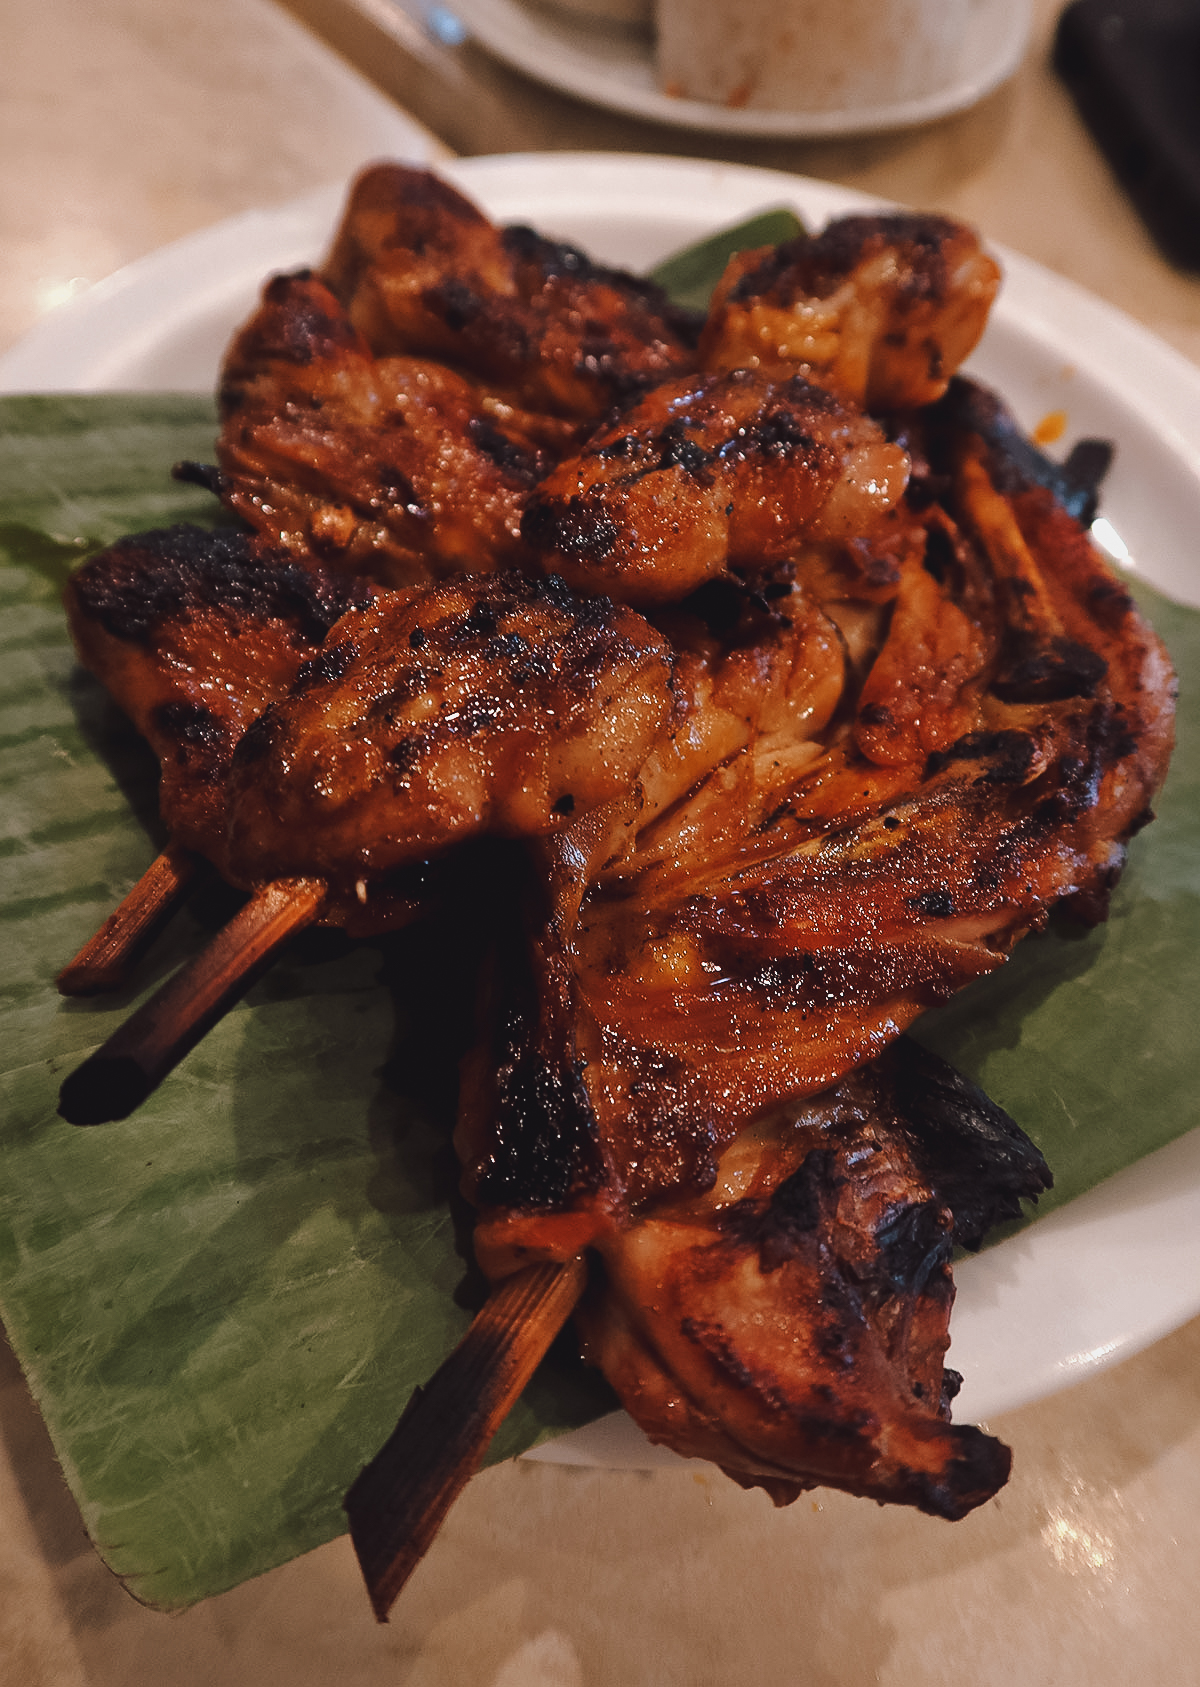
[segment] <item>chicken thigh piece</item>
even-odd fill
[[[913,409],[935,401],[982,334],[1000,279],[1000,268],[968,227],[940,216],[900,213],[852,216],[832,222],[819,236],[801,236],[777,247],[744,252],[732,259],[714,294],[700,344],[701,367],[711,369],[797,367],[815,382],[872,412]]]

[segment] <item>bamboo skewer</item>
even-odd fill
[[[299,878],[274,881],[259,889],[201,953],[181,968],[61,1085],[58,1113],[71,1124],[93,1125],[127,1117],[158,1085],[219,1018],[262,975],[285,939],[314,920],[324,901],[327,889],[321,880]]]
[[[60,972],[55,983],[61,995],[84,996],[114,990],[126,981],[131,969],[186,893],[201,865],[198,856],[171,844],[151,865],[113,913]]]
[[[548,1262],[527,1267],[497,1286],[465,1335],[425,1388],[417,1388],[385,1446],[357,1477],[344,1499],[351,1537],[377,1619],[384,1623],[393,1602],[428,1549],[457,1496],[480,1467],[488,1445],[577,1302],[587,1277],[582,1255],[564,1264]]]

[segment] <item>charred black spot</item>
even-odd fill
[[[269,708],[265,713],[250,725],[237,744],[234,756],[235,768],[251,766],[269,756],[272,752],[275,740],[275,724],[272,712]]]
[[[534,1049],[510,1046],[509,1058],[499,1070],[497,1124],[492,1153],[477,1182],[478,1200],[483,1204],[541,1207],[561,1205],[573,1191],[595,1186],[601,1175],[593,1154],[597,1128],[579,1066],[553,1067]]]
[[[574,796],[570,793],[565,793],[553,803],[553,812],[563,816],[568,816],[573,813],[576,806]]]
[[[705,472],[713,461],[714,453],[688,434],[685,423],[669,424],[658,437],[656,443],[658,450],[657,458],[646,473],[678,467],[691,477],[700,480],[705,478]]]
[[[878,703],[868,703],[860,709],[858,717],[859,721],[868,726],[889,726],[893,724],[893,715],[891,710],[885,705]]]
[[[219,752],[224,749],[226,742],[225,728],[216,716],[203,704],[179,701],[160,704],[153,712],[153,722],[158,731],[191,749]]]
[[[510,681],[518,686],[528,682],[538,667],[546,661],[545,654],[536,650],[525,636],[515,631],[510,631],[499,634],[488,643],[487,652],[489,659],[510,664]]]
[[[409,644],[411,649],[420,649],[426,644],[428,635],[422,627],[418,626],[411,631],[409,638]]]
[[[780,803],[765,816],[760,822],[757,829],[760,834],[770,830],[786,817],[794,812],[794,804],[789,800]]]
[[[463,624],[465,632],[475,637],[486,637],[496,632],[498,623],[498,607],[481,596],[472,605]]]
[[[273,359],[301,367],[359,345],[358,333],[342,313],[332,294],[306,270],[293,275],[275,276],[262,293],[265,308],[250,326],[245,356],[251,364]]]
[[[742,615],[746,604],[746,594],[744,588],[734,580],[712,578],[685,599],[684,607],[699,617],[713,635],[722,635],[731,632]]]
[[[932,753],[926,762],[925,779],[932,778],[956,761],[985,762],[989,764],[979,777],[982,781],[990,783],[1022,783],[1032,766],[1036,752],[1036,743],[1030,735],[1017,729],[966,734],[944,750]]]
[[[754,457],[775,459],[799,455],[819,467],[823,461],[833,462],[833,454],[829,447],[815,439],[792,410],[781,408],[767,413],[750,425],[739,429],[722,448],[721,455],[725,461],[734,462]]]
[[[934,523],[927,530],[923,564],[925,569],[939,584],[944,582],[950,573],[956,561],[954,541],[946,528]]]
[[[424,301],[445,323],[453,332],[461,332],[477,323],[486,313],[486,303],[483,297],[458,277],[448,277],[425,293]]]
[[[1024,435],[1013,416],[995,394],[960,376],[953,377],[945,396],[929,413],[936,434],[945,429],[948,439],[964,429],[977,433],[988,447],[988,469],[999,491],[1012,495],[1037,485],[1045,489],[1085,528],[1094,520],[1099,502],[1099,490],[1113,459],[1113,446],[1107,441],[1092,439],[1079,440],[1062,465],[1045,455]]]
[[[920,1293],[932,1275],[949,1263],[953,1245],[953,1233],[946,1209],[939,1201],[933,1200],[905,1204],[889,1212],[877,1227],[875,1234],[881,1268],[895,1292]]]
[[[918,913],[929,918],[944,919],[953,917],[956,911],[953,897],[950,892],[943,889],[936,889],[907,899],[908,906]]]
[[[457,736],[468,737],[474,736],[496,725],[502,718],[502,711],[497,704],[480,699],[472,708],[461,711],[450,723],[452,730]]]
[[[589,507],[583,498],[577,495],[564,502],[533,499],[526,509],[521,524],[521,534],[526,543],[543,553],[557,551],[573,561],[599,563],[609,556],[620,541],[620,530],[606,513]]]
[[[479,450],[504,474],[522,486],[533,485],[540,477],[545,466],[541,454],[504,433],[487,417],[471,417],[468,422],[468,435]]]
[[[1088,646],[1063,638],[1039,639],[1026,634],[1013,634],[1006,642],[999,673],[990,688],[1002,701],[1013,703],[1046,703],[1077,697],[1091,697],[1107,672],[1107,663],[1101,655]]]
[[[823,1192],[836,1190],[833,1172],[835,1157],[831,1150],[815,1149],[809,1152],[801,1166],[773,1191],[765,1210],[759,1212],[753,1223],[753,1230],[743,1229],[741,1234],[758,1242],[761,1268],[765,1274],[772,1272],[797,1253],[803,1240],[814,1232],[819,1224]]]
[[[641,448],[641,443],[635,436],[626,434],[596,448],[593,454],[602,461],[620,461],[635,458]]]
[[[599,277],[604,273],[584,251],[568,243],[551,240],[527,225],[513,224],[502,229],[500,237],[502,248],[519,263],[535,267],[545,280],[566,276],[588,279]]]
[[[422,747],[422,739],[417,736],[406,736],[398,741],[388,752],[387,760],[390,766],[400,775],[407,774],[419,759]]]
[[[1062,489],[1060,499],[1071,511],[1082,526],[1088,527],[1095,518],[1099,500],[1099,491],[1111,467],[1115,452],[1113,442],[1094,438],[1087,438],[1077,442],[1070,451],[1060,470]]]
[[[228,480],[215,464],[207,464],[192,460],[184,459],[174,464],[171,471],[172,478],[180,483],[196,485],[216,496],[220,496],[228,484]]]
[[[373,589],[368,583],[299,566],[240,530],[208,530],[186,523],[169,529],[153,530],[124,539],[90,560],[72,579],[71,591],[83,615],[98,621],[113,638],[145,645],[164,622],[215,610],[240,624],[256,620],[292,621],[300,638],[317,645],[343,613],[372,601]]]
[[[294,694],[301,695],[319,686],[336,683],[341,680],[359,654],[357,646],[351,640],[344,640],[321,650],[299,668],[294,685]]]
[[[953,1521],[960,1519],[975,1507],[996,1493],[1007,1481],[1011,1472],[1012,1454],[1006,1445],[972,1425],[959,1425],[954,1428],[955,1455],[938,1474],[912,1469],[908,1470],[902,1494],[897,1495],[924,1513]]]
[[[399,469],[396,464],[388,462],[377,462],[369,474],[372,487],[370,507],[377,510],[397,511],[402,510],[414,518],[423,517],[426,513],[411,481]]]
[[[893,1081],[897,1119],[907,1134],[915,1161],[935,1195],[954,1214],[954,1239],[959,1245],[976,1250],[994,1225],[1021,1216],[1021,1199],[1034,1199],[1053,1184],[1051,1174],[1042,1154],[1008,1114],[957,1069],[910,1038],[902,1036],[888,1051],[883,1064]]]

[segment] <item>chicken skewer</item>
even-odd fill
[[[250,723],[273,701],[287,693],[304,663],[316,654],[330,628],[348,608],[370,601],[374,587],[302,568],[244,535],[183,527],[137,535],[119,542],[73,576],[65,594],[68,617],[80,660],[103,677],[109,692],[151,744],[161,764],[160,809],[173,840],[96,934],[58,976],[62,994],[91,994],[120,986],[143,949],[184,898],[202,858],[221,864],[222,788],[235,746]]]
[[[578,1257],[567,1262],[532,1265],[498,1284],[463,1339],[428,1384],[414,1393],[392,1436],[355,1482],[344,1499],[353,1543],[377,1618],[384,1622],[394,1600],[425,1553],[457,1497],[480,1466],[492,1439],[577,1303],[586,1281],[585,1263]]]
[[[1102,678],[1071,650],[1089,641],[1074,637],[1062,604],[1042,592],[1009,534],[996,550],[995,580],[980,585],[952,521],[939,517],[917,524],[895,505],[905,473],[903,454],[860,420],[842,425],[850,456],[867,443],[879,456],[885,490],[855,533],[856,520],[795,526],[761,556],[762,536],[739,543],[738,533],[754,532],[753,521],[731,520],[729,544],[715,546],[702,574],[736,591],[738,580],[749,575],[763,603],[775,602],[779,619],[769,637],[753,637],[714,666],[701,636],[674,636],[678,612],[661,603],[697,582],[647,594],[643,576],[630,592],[620,579],[608,588],[636,601],[657,601],[656,616],[674,637],[676,727],[642,766],[637,799],[617,797],[570,825],[560,844],[538,846],[542,899],[549,888],[557,935],[537,925],[533,1009],[527,1003],[514,1040],[492,1052],[483,1082],[467,1087],[461,1136],[469,1184],[485,1207],[480,1228],[481,1258],[498,1279],[528,1258],[571,1259],[586,1241],[603,1253],[612,1284],[625,1286],[589,1313],[594,1348],[630,1387],[655,1395],[646,1347],[667,1351],[664,1375],[678,1379],[683,1361],[666,1328],[654,1334],[619,1317],[623,1294],[636,1288],[640,1262],[657,1257],[663,1279],[687,1283],[694,1270],[686,1261],[704,1242],[677,1246],[747,1199],[758,1206],[741,1214],[751,1224],[763,1273],[761,1225],[780,1234],[772,1247],[790,1247],[791,1195],[785,1196],[782,1225],[775,1197],[808,1162],[789,1159],[800,1137],[792,1126],[753,1164],[728,1168],[722,1155],[737,1147],[737,1132],[781,1076],[763,1049],[791,1016],[807,1010],[805,967],[791,975],[784,950],[804,921],[784,906],[784,931],[766,943],[759,975],[749,978],[737,945],[763,942],[751,896],[734,903],[736,932],[719,910],[722,882],[743,873],[749,886],[778,859],[781,839],[795,857],[821,854],[831,813],[844,811],[848,832],[863,844],[862,860],[880,852],[874,826],[887,837],[893,817],[904,827],[902,794],[916,764],[941,778],[952,811],[966,773],[990,784],[1017,784],[1040,756],[1065,763],[1071,733],[1049,734],[1021,761],[1034,738],[1027,721],[979,724],[980,701],[992,676],[1010,681],[1009,708],[1069,702]],[[808,420],[837,413],[836,401],[813,398],[813,388],[795,381],[795,365],[849,395],[891,405],[911,402],[903,382],[883,385],[845,373],[871,344],[902,340],[907,374],[924,369],[921,403],[943,387],[956,349],[970,349],[953,306],[956,275],[972,296],[971,310],[982,326],[979,301],[995,281],[969,240],[962,242],[948,289],[914,288],[910,279],[943,261],[955,236],[947,225],[920,243],[921,263],[906,259],[895,231],[880,243],[877,229],[862,233],[860,257],[869,245],[867,268],[850,262],[830,293],[808,283],[783,305],[796,318],[810,311],[812,298],[841,297],[831,316],[845,345],[826,365],[808,348],[782,370],[759,352],[749,359],[762,371],[751,378],[729,375],[715,330],[702,354],[718,376],[692,374],[693,352],[675,345],[653,375],[643,366],[625,386],[636,395],[649,378],[674,380],[671,396],[695,405],[695,413],[666,416],[650,394],[632,426],[625,418],[596,451],[587,447],[538,483],[560,477],[518,536],[532,567],[561,568],[576,538],[563,514],[572,496],[597,497],[602,513],[617,506],[625,520],[641,493],[659,489],[652,474],[673,471],[684,525],[699,510],[710,527],[719,510],[695,502],[707,475],[734,472],[733,496],[746,498],[750,516],[779,501],[779,486],[763,476],[777,466],[769,451],[747,469],[750,453],[732,443],[748,422],[740,412],[721,436],[720,421],[747,392],[764,394],[772,407],[784,388],[794,406],[805,386]],[[583,412],[596,421],[598,394],[625,380],[611,360],[598,387],[586,357],[552,358],[546,350],[554,337],[537,342],[546,371],[531,381],[510,358],[502,370],[495,361],[496,321],[539,321],[537,298],[559,285],[550,272],[571,265],[532,239],[500,240],[466,216],[457,233],[485,254],[474,266],[468,299],[446,285],[447,264],[437,272],[439,246],[422,238],[396,242],[397,199],[422,199],[411,181],[400,194],[381,178],[356,203],[323,280],[372,360],[425,357],[432,351],[453,360],[464,381],[499,383],[510,416],[523,406],[574,424]],[[731,1108],[713,1124],[717,1083],[685,1093],[669,1070],[673,1064],[686,1074],[694,1053],[686,1024],[672,1025],[668,997],[695,984],[741,1035],[753,1018],[738,1008],[737,991],[748,985],[748,1006],[764,1015],[759,1032],[745,1039],[750,1058],[736,1078]],[[916,987],[903,1003],[910,1017],[924,998],[999,960],[978,933],[946,931],[949,943],[901,943],[893,982],[902,982],[905,967],[918,963]],[[814,1452],[772,1444],[770,1426],[755,1425],[753,1408],[749,1426],[727,1446],[729,1431],[705,1426],[706,1446],[728,1467],[776,1489],[812,1474]],[[252,731],[238,803],[252,815],[266,764],[287,760],[307,730],[303,718],[283,710],[269,730]],[[1120,825],[1131,820],[1109,801],[1088,848],[1081,832],[1075,842],[1088,860],[1087,880],[1097,895],[1118,857]],[[799,1082],[805,1090],[837,1076],[899,1027],[893,1011],[867,1032],[866,1044],[825,1050],[826,1066],[800,1067]],[[351,535],[341,548],[348,566],[362,566],[353,536],[363,530],[358,515],[344,523],[337,498],[325,501],[334,518],[303,516],[309,534],[337,552],[342,531]],[[707,1135],[707,1165],[734,1178],[742,1195],[708,1211],[696,1176]],[[629,1146],[631,1174],[598,1221],[611,1160],[597,1173],[585,1163],[599,1144],[601,1161]],[[246,883],[260,882],[261,863],[252,862],[254,822],[228,832],[235,841],[228,862]],[[610,1049],[624,1037],[629,1048],[646,1050],[645,1069],[614,1081]],[[969,587],[965,617],[930,592],[938,570],[950,569],[958,590]],[[1007,621],[1021,630],[1024,644],[1006,651],[1007,674],[993,658],[995,630]],[[834,1220],[823,1182],[810,1178],[805,1186],[819,1210],[817,1233],[825,1236]],[[820,453],[803,467],[830,499],[839,481]],[[355,834],[354,802],[346,829],[339,818],[313,846],[339,859],[338,833]],[[252,368],[226,418],[226,440],[237,450],[238,412],[255,383]],[[607,983],[625,961],[633,961],[628,1000],[621,1011]],[[913,895],[927,898],[924,908],[908,910],[909,925],[950,918],[919,885]],[[610,1130],[613,1106],[630,1104],[630,1142],[618,1143]],[[498,416],[495,389],[480,399],[475,385],[465,431],[479,415]],[[532,1209],[519,1207],[534,1187],[525,1181],[535,1137],[542,1179]],[[1041,907],[1033,897],[1013,912],[1001,946]],[[270,517],[269,500],[248,470],[241,483],[250,488],[247,505]],[[924,626],[932,630],[932,647],[923,663],[903,659]],[[232,454],[224,460],[226,497],[238,497],[239,467]],[[869,1465],[845,1469],[846,1485],[871,1490]],[[302,376],[323,404],[338,394],[312,386],[334,371],[320,368]],[[347,872],[338,892],[347,911],[362,899]],[[840,700],[850,678],[860,703],[851,724]],[[854,301],[864,290],[885,301],[884,310],[857,311]],[[1020,696],[1032,681],[1059,690],[1058,698]],[[901,1186],[915,1189],[920,1173],[896,1161]],[[538,423],[550,454],[562,453],[564,432],[553,435]],[[1162,674],[1145,669],[1152,701],[1162,693]],[[1109,744],[1094,751],[1091,764],[1099,784]],[[949,1312],[944,1297],[925,1347],[934,1352],[942,1312]],[[663,1205],[675,1201],[674,1233],[663,1231]],[[932,1385],[923,1360],[911,1376],[929,1394]],[[1163,745],[1142,741],[1146,766],[1152,766]],[[700,1430],[685,1423],[665,1426],[686,1441]],[[860,981],[848,975],[838,987],[848,1003]],[[331,333],[321,359],[336,360],[339,334]],[[630,1037],[633,1016],[650,1009],[644,1030]],[[433,274],[420,272],[421,245],[432,253]],[[637,1134],[666,1125],[656,1146]],[[936,337],[941,319],[953,327],[943,348]],[[354,862],[366,846],[361,835],[344,859]],[[935,1258],[946,1223],[938,1220],[930,1258]],[[976,1489],[968,1481],[949,1504],[958,1505]],[[1036,608],[1026,615],[1017,608],[1031,589]],[[916,1210],[938,1209],[935,1196],[915,1200]],[[851,472],[842,481],[866,485],[873,476]],[[367,862],[368,903],[374,899],[373,865]],[[923,836],[918,825],[908,842],[918,854]],[[566,1176],[565,1195],[544,1183]],[[799,1081],[792,1070],[784,1076],[782,1094]],[[499,1136],[486,1140],[499,1106]],[[696,1128],[690,1146],[686,1127],[690,1107]],[[684,1392],[689,1399],[704,1393],[693,1380]],[[475,328],[486,323],[490,355]],[[735,823],[729,823],[735,797],[743,806]],[[323,497],[319,464],[312,496]],[[293,529],[285,508],[279,536]],[[784,456],[787,442],[776,427],[774,438]],[[738,678],[744,702],[759,700],[738,712]],[[513,1124],[522,1106],[527,1109],[522,1130]],[[1057,822],[1072,825],[1068,802]],[[531,290],[529,278],[540,266],[542,280]],[[287,863],[299,872],[306,862],[292,855]],[[794,1054],[795,1038],[790,1034],[779,1039]],[[286,359],[276,358],[276,372],[287,376]],[[1049,895],[1065,888],[1050,875]],[[693,906],[686,919],[675,918],[685,903]],[[841,931],[830,934],[830,945],[845,942]],[[330,322],[337,315],[325,301],[321,307]],[[617,1223],[623,1203],[630,1223]],[[932,1438],[944,1450],[952,1438]],[[803,671],[805,685],[788,683]],[[937,723],[928,742],[928,718]]]
[[[80,651],[100,672],[163,757],[163,813],[188,845],[202,849],[229,881],[253,894],[247,910],[63,1084],[61,1110],[74,1123],[97,1123],[130,1112],[259,972],[287,935],[316,919],[360,936],[408,922],[429,896],[425,862],[455,842],[488,831],[515,837],[563,828],[572,816],[625,790],[671,711],[669,647],[639,615],[599,599],[578,599],[559,582],[504,574],[399,593],[376,592],[341,616],[320,645],[294,603],[283,613],[287,571],[256,570],[245,551],[187,530],[123,542],[85,567],[73,582],[68,604]],[[300,600],[341,608],[348,587],[301,570]]]
[[[89,996],[120,988],[127,980],[138,960],[182,903],[195,879],[199,858],[174,843],[157,856],[145,873],[101,927],[60,971],[55,982],[60,993],[69,996]]]

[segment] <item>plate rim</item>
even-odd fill
[[[1042,1399],[1136,1353],[1200,1311],[1200,1134],[1197,1127],[1024,1230],[960,1264],[951,1360],[969,1368],[961,1399],[968,1415],[986,1418]],[[0,392],[98,390],[96,385],[65,384],[62,372],[74,346],[94,346],[106,321],[145,317],[162,286],[205,289],[213,262],[219,271],[231,250],[257,267],[263,246],[313,259],[328,236],[346,184],[336,182],[271,209],[242,213],[150,253],[60,307],[0,358]],[[864,193],[788,172],[643,154],[519,153],[439,163],[436,168],[493,210],[507,203],[529,204],[537,186],[552,217],[555,205],[598,205],[627,214],[664,193],[707,185],[715,204],[710,222],[718,223],[735,201],[745,215],[787,192],[814,218],[886,202]],[[1003,319],[1028,318],[1023,331],[1101,371],[1173,450],[1200,497],[1200,369],[1136,321],[1083,288],[1017,254],[996,247],[1006,268],[1006,286],[997,310]],[[1051,1341],[1022,1374],[1019,1355],[992,1355],[987,1383],[978,1382],[980,1358],[971,1353],[972,1324],[1021,1321],[1020,1297],[1045,1279],[1046,1264],[1078,1253],[1078,1230],[1095,1222],[1119,1237],[1107,1257],[1114,1270],[1091,1285],[1091,1305],[1104,1313],[1146,1239],[1171,1233],[1176,1257],[1183,1237],[1194,1237],[1183,1273],[1196,1286],[1156,1300],[1154,1315],[1101,1340],[1084,1319],[1073,1342]],[[676,1459],[649,1445],[627,1418],[614,1437],[610,1419],[589,1450],[590,1425],[537,1450],[539,1458],[630,1469]],[[50,384],[30,387],[40,368]],[[1100,351],[1085,342],[1099,332]]]

